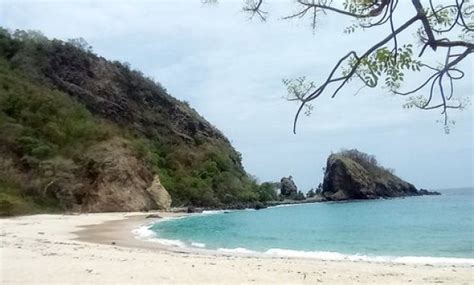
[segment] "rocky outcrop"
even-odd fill
[[[158,176],[155,176],[151,186],[146,189],[152,199],[156,204],[159,210],[160,209],[169,211],[171,207],[172,200],[170,195],[161,183]]]
[[[48,192],[53,193],[63,207],[74,211],[89,212],[139,211],[156,210],[169,210],[171,203],[170,195],[160,183],[158,176],[153,176],[144,163],[135,156],[131,147],[127,141],[116,138],[99,144],[84,154],[88,162],[84,169],[80,168],[76,169],[75,175],[66,175],[59,173],[51,173],[54,177],[49,186]]]
[[[436,191],[429,191],[425,189],[421,189],[417,192],[421,195],[441,195],[441,193]]]
[[[281,195],[284,196],[289,196],[296,195],[297,193],[297,187],[294,182],[291,175],[288,177],[283,177],[280,182],[281,184]]]
[[[125,141],[117,140],[105,142],[94,148],[87,154],[89,156],[88,177],[91,184],[87,194],[78,205],[83,210],[90,212],[117,211],[169,210],[171,203],[171,199],[169,194],[161,184],[157,176],[154,177],[143,162],[134,156],[130,146]]]
[[[322,196],[327,200],[334,201],[360,199],[371,199],[408,196],[426,195],[430,194],[435,195],[440,193],[431,192],[426,190],[418,191],[414,185],[403,180],[396,176],[389,170],[378,165],[374,158],[365,154],[358,152],[347,153],[331,154],[327,161],[324,178]]]

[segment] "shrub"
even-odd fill
[[[356,162],[369,171],[372,172],[376,173],[380,175],[391,174],[393,174],[393,171],[380,166],[375,156],[360,151],[356,149],[354,149],[346,150],[344,149],[339,152],[339,155],[349,158]]]

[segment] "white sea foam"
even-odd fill
[[[244,248],[238,247],[240,248],[218,248],[217,251],[221,252],[230,253],[247,254],[256,254],[259,252],[254,251]]]
[[[276,208],[291,207],[299,206],[304,205],[308,205],[304,203],[294,203],[292,204],[285,204],[277,205],[269,207],[270,208]]]
[[[144,225],[136,229],[132,230],[132,233],[136,238],[144,240],[156,237],[156,233],[151,230],[151,226],[150,224],[148,225]]]
[[[301,251],[295,250],[283,249],[273,248],[275,249],[270,249],[264,252],[265,255],[275,256],[282,257],[291,257],[314,258],[323,259],[336,260],[343,260],[345,256],[343,254],[335,252],[312,251]]]
[[[201,213],[198,213],[198,215],[211,215],[220,214],[226,212],[230,212],[227,210],[206,210]]]
[[[194,247],[200,248],[204,248],[207,246],[203,243],[195,242],[191,242],[191,246]]]
[[[142,240],[152,241],[156,241],[168,244],[171,244],[176,243],[172,240],[160,239],[157,238],[157,234],[151,229],[154,224],[163,222],[171,220],[180,219],[186,216],[182,216],[180,217],[165,217],[151,223],[144,225],[143,225],[138,228],[134,229],[131,231],[135,238]]]
[[[137,239],[156,242],[168,246],[178,247],[182,248],[187,247],[185,243],[179,240],[174,240],[157,238],[157,236],[155,232],[151,230],[152,223],[147,225],[144,225],[136,229],[132,230],[132,232],[135,236]]]
[[[315,259],[334,260],[365,261],[378,262],[404,263],[423,264],[459,264],[474,265],[474,259],[464,258],[435,257],[428,257],[406,256],[402,257],[386,256],[371,256],[354,254],[356,255],[349,255],[336,252],[318,251],[301,251],[276,248],[267,250],[264,254],[266,255],[282,257],[317,258]]]
[[[443,264],[474,265],[474,259],[466,258],[438,257],[416,256],[405,256],[401,257],[389,256],[372,256],[353,254],[355,255],[344,254],[336,252],[322,251],[305,251],[285,249],[273,248],[263,252],[259,252],[241,247],[236,248],[218,248],[217,251],[219,252],[235,254],[240,254],[261,255],[275,257],[314,258],[312,259],[333,260],[361,261],[378,262],[405,263],[414,264]],[[178,240],[164,239],[156,237],[156,233],[151,230],[151,225],[146,225],[132,231],[133,234],[139,239],[156,242],[164,245],[182,248],[186,248],[187,246],[185,242]],[[197,242],[191,242],[189,246],[196,248],[206,248],[206,244]]]
[[[154,224],[163,222],[171,220],[175,220],[187,218],[188,216],[186,215],[182,215],[184,216],[167,217],[164,217],[158,220],[156,220],[150,224]]]
[[[179,240],[164,239],[158,238],[154,238],[147,240],[150,241],[157,242],[163,245],[168,246],[183,248],[186,248],[186,244],[183,242]]]

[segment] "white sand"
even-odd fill
[[[474,269],[472,265],[426,264],[400,264],[354,261],[329,261],[313,259],[285,258],[226,255],[209,252],[177,252],[156,243],[137,241],[131,233],[132,229],[151,221],[144,219],[143,213],[107,213],[103,214],[63,215],[40,215],[1,219],[0,284],[54,284],[78,283],[99,284],[130,284],[203,283],[208,284],[259,283],[355,284],[474,284]],[[174,214],[161,213],[162,217]]]

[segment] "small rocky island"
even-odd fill
[[[328,157],[324,177],[322,193],[321,194],[324,199],[330,201],[335,201],[361,199],[372,199],[411,196],[428,195],[440,195],[440,192],[433,192],[423,189],[418,190],[414,185],[403,180],[394,174],[394,170],[380,166],[374,156],[353,149],[351,150],[344,150],[338,153],[332,154]]]

